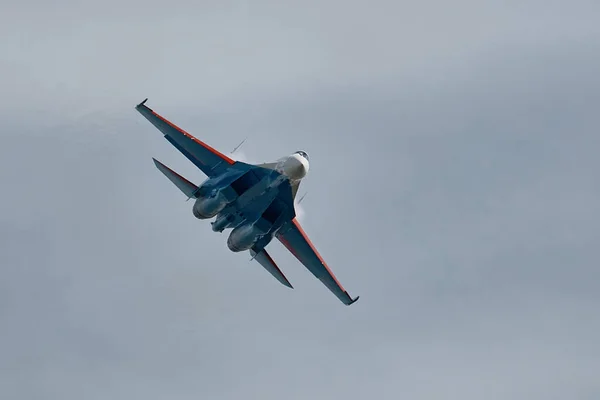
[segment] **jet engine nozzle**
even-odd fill
[[[227,204],[227,200],[219,191],[208,196],[203,197],[199,197],[195,202],[192,210],[195,217],[199,219],[208,219],[213,217],[223,210]]]
[[[237,227],[233,229],[228,238],[227,243],[230,250],[234,252],[238,252],[250,249],[264,233],[262,231],[252,224],[246,224]]]

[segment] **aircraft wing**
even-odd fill
[[[346,305],[350,305],[359,299],[359,296],[353,299],[338,281],[312,243],[298,222],[295,218],[283,226],[277,235],[280,242],[335,295]]]
[[[140,113],[165,135],[166,139],[209,177],[213,177],[222,173],[231,165],[235,163],[235,161],[221,153],[161,116],[145,105],[146,99],[136,106],[136,110]]]

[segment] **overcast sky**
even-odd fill
[[[0,397],[4,399],[326,399],[595,400],[600,398],[600,179],[600,30],[598,1],[305,1],[186,1],[0,1]],[[351,295],[362,299],[347,308],[276,241],[268,249],[296,289],[285,288],[246,255],[228,252],[225,235],[212,233],[208,222],[195,220],[185,197],[152,166],[154,156],[198,184],[205,177],[133,109],[146,96],[150,107],[225,153],[249,136],[241,150],[248,161],[267,162],[301,149],[309,153],[312,169],[302,185],[305,230]]]

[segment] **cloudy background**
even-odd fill
[[[600,161],[600,4],[596,1],[497,1],[354,2],[342,1],[263,2],[191,1],[21,2],[0,0],[0,397],[4,399],[538,399],[600,399],[600,319],[599,315]],[[191,204],[152,166],[152,155],[199,184],[204,177],[132,108],[147,96],[149,106],[225,153],[249,135],[242,149],[249,161],[269,161],[302,148],[311,156],[311,170],[299,193],[305,193],[303,226],[350,294],[362,299],[346,308],[277,242],[268,247],[296,289],[286,289],[245,255],[228,252],[225,238],[191,216]]]

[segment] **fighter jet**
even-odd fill
[[[305,151],[299,151],[270,163],[250,164],[233,160],[161,116],[145,105],[146,99],[134,108],[140,113],[162,133],[167,140],[203,172],[208,178],[198,186],[155,159],[154,164],[166,177],[190,199],[195,199],[192,209],[193,216],[202,220],[216,218],[211,222],[212,230],[218,233],[231,228],[226,246],[233,252],[249,251],[251,258],[255,260],[285,286],[294,288],[265,249],[275,237],[346,306],[358,301],[359,297],[352,298],[339,282],[306,234],[296,217],[294,202],[300,183],[309,170],[309,157]]]

